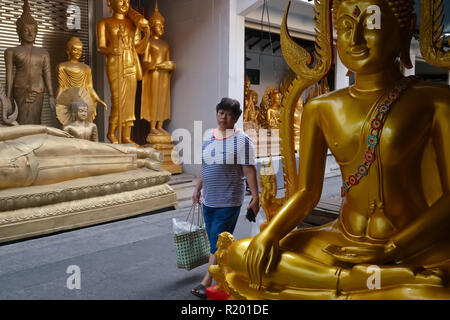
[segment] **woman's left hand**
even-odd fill
[[[255,217],[256,217],[260,209],[260,205],[259,198],[253,198],[249,204],[247,208],[248,211],[251,208],[253,210]]]

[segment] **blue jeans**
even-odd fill
[[[223,232],[233,233],[239,216],[241,206],[236,207],[232,207],[216,208],[205,206],[203,203],[203,211],[205,223],[206,230],[210,244],[210,250],[211,254],[215,253],[217,249],[216,244],[218,239],[218,235]]]

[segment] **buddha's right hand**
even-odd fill
[[[262,285],[262,278],[263,274],[269,274],[271,270],[275,267],[279,253],[279,241],[270,234],[266,229],[257,236],[253,238],[244,254],[244,263],[246,264],[248,275],[250,288],[259,290]]]

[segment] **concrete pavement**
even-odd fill
[[[114,222],[7,244],[0,245],[0,299],[94,299],[98,300],[109,299],[165,299],[194,300],[199,299],[190,294],[190,289],[198,284],[207,269],[205,265],[190,271],[177,269],[176,256],[172,236],[172,218],[185,219],[190,208],[190,200],[192,183],[186,187],[175,188],[179,197],[180,209],[149,214]],[[248,222],[245,218],[245,208],[251,197],[246,196],[234,235],[236,239],[255,235],[258,230],[256,224]],[[326,179],[323,197],[330,198],[336,197],[340,187],[340,177]],[[81,276],[80,280],[81,288],[70,290],[67,286],[67,280],[73,274],[65,273],[70,266],[79,266]]]

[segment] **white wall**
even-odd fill
[[[280,84],[289,71],[289,67],[283,59],[282,55],[278,54],[273,56],[269,53],[265,53],[261,54],[255,52],[247,51],[246,56],[252,60],[246,61],[246,67],[250,69],[256,69],[260,70],[260,84],[258,85],[252,84],[250,88],[258,93],[259,104],[260,103],[264,94],[266,88],[270,85],[272,85],[278,88]]]
[[[244,81],[244,18],[235,14],[237,0],[162,0],[158,1],[160,11],[166,19],[166,32],[163,38],[168,42],[171,49],[171,59],[177,63],[177,68],[173,75],[171,87],[172,111],[172,119],[164,125],[170,133],[179,128],[184,128],[190,131],[192,139],[194,138],[194,121],[203,121],[203,130],[216,127],[215,112],[215,107],[222,97],[228,96],[239,100],[242,106]],[[194,174],[198,172],[200,165],[183,165],[184,172]]]

